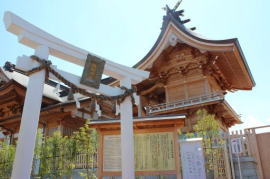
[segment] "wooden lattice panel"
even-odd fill
[[[189,98],[196,97],[203,95],[205,95],[205,91],[204,82],[202,81],[195,81],[197,82],[193,82],[187,85],[188,89],[187,88],[188,94],[188,96]]]
[[[167,88],[167,102],[172,102],[176,101],[180,99],[184,99],[186,98],[185,93],[184,85],[178,85],[176,86],[171,86]]]

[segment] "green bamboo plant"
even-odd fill
[[[84,156],[85,162],[85,170],[82,169],[81,176],[87,179],[91,179],[96,178],[95,173],[96,164],[95,161],[97,145],[97,134],[95,130],[91,128],[86,124],[76,132],[75,132],[70,136],[63,136],[60,131],[56,131],[52,136],[43,136],[42,130],[38,130],[35,149],[34,154],[33,166],[32,171],[32,176],[40,178],[48,178],[52,179],[65,178],[71,178],[73,170],[76,166],[76,159],[78,155]],[[4,142],[0,142],[0,178],[6,179],[10,178],[13,162],[15,156],[15,152],[16,146],[7,144]]]
[[[205,109],[201,109],[196,112],[197,123],[193,126],[193,132],[190,132],[182,135],[180,131],[180,136],[184,136],[185,138],[189,138],[198,137],[202,138],[202,143],[204,150],[204,154],[206,163],[206,167],[207,173],[217,176],[221,175],[220,171],[217,167],[218,160],[221,160],[223,156],[223,147],[226,141],[222,138],[221,133],[221,125],[219,121],[215,119],[215,115],[213,114],[209,114]]]
[[[91,128],[86,124],[84,126],[79,129],[79,131],[74,132],[72,138],[75,142],[75,143],[78,148],[78,152],[85,155],[86,161],[86,169],[85,171],[80,173],[81,176],[87,179],[94,179],[96,178],[95,171],[93,171],[93,168],[95,168],[94,158],[96,153],[97,147],[97,135],[96,130],[95,130]]]
[[[48,137],[44,137],[43,142],[40,148],[40,168],[39,175],[43,178],[49,177],[52,178],[60,178],[66,176],[70,178],[72,172],[76,165],[76,156],[81,155],[85,156],[86,162],[86,171],[81,173],[82,176],[88,179],[95,178],[95,171],[93,171],[93,163],[94,161],[92,157],[96,154],[96,130],[92,129],[86,124],[77,131],[72,134],[74,135],[68,136],[62,136],[60,132],[56,131],[52,136]]]
[[[13,145],[9,145],[5,143],[7,142],[1,142],[0,140],[0,178],[3,179],[7,178],[6,179],[10,178],[11,173],[12,169],[13,162],[15,155],[15,146]]]
[[[78,149],[76,145],[75,146],[75,141],[71,138],[66,136],[62,136],[60,132],[56,131],[52,136],[48,137],[44,137],[43,141],[41,145],[40,156],[39,155],[40,162],[39,175],[42,177],[61,178],[59,177],[67,176],[71,175],[72,171],[73,170],[75,166],[74,161]]]

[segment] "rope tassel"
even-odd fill
[[[74,99],[74,95],[72,89],[69,89],[69,92],[67,98],[69,100],[73,100]]]
[[[120,113],[120,105],[118,105],[117,101],[116,103],[116,107],[115,105],[116,110],[115,115],[119,115]]]
[[[95,110],[97,113],[100,118],[102,112],[101,111],[99,104],[97,103],[97,99],[95,102]]]
[[[56,94],[59,98],[60,94],[60,83],[57,83],[56,87],[53,91],[55,94],[56,92]]]
[[[75,95],[74,93],[74,98],[76,105],[77,108],[79,109],[80,108],[79,95],[77,92]]]

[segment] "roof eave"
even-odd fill
[[[168,47],[163,43],[168,43],[168,39],[167,38],[173,33],[177,33],[175,34],[181,43],[185,43],[189,45],[202,51],[233,51],[235,39],[219,40],[208,40],[197,37],[192,34],[186,30],[186,28],[175,20],[173,19],[169,19],[168,22],[164,23],[162,30],[157,40],[154,45],[144,58],[138,62],[138,63],[133,66],[135,68],[144,69],[145,64],[151,59],[152,59],[156,52],[157,56],[161,54],[161,53],[164,49],[164,47]],[[161,48],[159,47],[163,47],[163,49]]]
[[[228,39],[222,40],[210,40],[201,38],[194,35],[188,31],[185,27],[185,26],[180,23],[173,17],[169,15],[168,14],[164,20],[163,25],[161,29],[161,32],[158,37],[154,45],[146,55],[146,56],[141,59],[138,63],[133,66],[135,68],[145,68],[145,67],[148,62],[152,58],[154,53],[160,53],[165,49],[159,49],[157,48],[162,46],[161,43],[164,43],[164,35],[167,35],[167,33],[170,29],[172,24],[180,33],[186,38],[189,38],[194,44],[193,46],[200,49],[200,50],[210,51],[219,51],[223,52],[228,51],[232,51],[236,48],[243,63],[245,68],[245,73],[249,76],[247,77],[251,83],[250,87],[244,88],[249,90],[256,85],[253,77],[239,42],[237,38]],[[201,46],[201,50],[200,48],[200,44]],[[180,37],[177,38],[181,38],[181,35]],[[204,47],[202,46],[205,45]]]
[[[250,80],[252,84],[252,87],[255,87],[256,85],[256,83],[250,69],[244,54],[242,50],[241,46],[238,39],[236,37],[234,40],[235,47],[236,47],[238,51],[242,61],[243,61],[246,71],[248,74]]]

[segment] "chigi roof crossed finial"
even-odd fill
[[[166,14],[163,18],[164,21],[163,22],[162,28],[163,28],[167,25],[166,22],[167,22],[172,18],[176,21],[178,21],[178,23],[184,26],[184,24],[185,24],[191,21],[192,20],[188,19],[183,20],[180,18],[184,16],[184,11],[183,9],[179,10],[177,10],[179,7],[182,1],[183,0],[181,0],[177,2],[173,9],[169,9],[171,8],[167,5],[163,8],[166,12]],[[196,28],[197,27],[194,27],[190,28],[190,30],[195,30]]]

